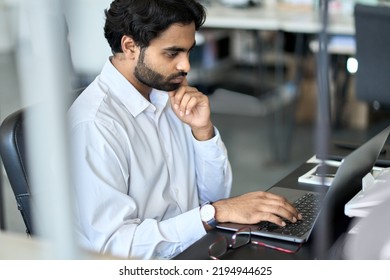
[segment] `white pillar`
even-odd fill
[[[33,216],[37,233],[40,237],[49,242],[51,250],[42,252],[44,258],[53,259],[72,259],[81,257],[74,236],[74,226],[72,218],[72,202],[70,180],[71,182],[68,154],[68,145],[66,129],[66,115],[69,93],[71,89],[70,80],[70,63],[61,0],[21,0],[18,46],[18,64],[20,76],[22,99],[25,106],[33,104],[35,110],[27,115],[27,145],[32,186],[33,200]]]

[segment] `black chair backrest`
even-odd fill
[[[12,189],[15,196],[18,209],[19,209],[26,227],[27,234],[31,235],[35,235],[32,213],[31,200],[32,196],[28,172],[28,163],[25,142],[26,144],[25,131],[25,116],[31,114],[31,110],[38,110],[37,105],[26,108],[22,108],[5,118],[0,127],[0,155],[6,172]],[[86,88],[82,87],[72,91],[69,100],[72,102]]]
[[[29,181],[28,177],[24,135],[25,134],[24,127],[24,121],[25,109],[20,109],[7,117],[0,126],[0,154],[11,186],[15,196],[18,208],[20,211],[26,226],[26,231],[29,235],[34,233],[31,215],[30,202],[31,194]]]
[[[5,216],[4,211],[5,207],[4,206],[3,189],[3,179],[2,172],[0,172],[0,230],[5,230]],[[1,166],[2,166],[2,162],[0,160],[0,166]],[[1,167],[0,168],[3,168]]]
[[[370,103],[376,103],[385,108],[390,108],[390,46],[390,7],[381,5],[376,6],[356,4],[354,12],[356,41],[356,57],[358,61],[358,70],[356,74],[356,94],[359,100],[366,101]]]

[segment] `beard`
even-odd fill
[[[160,90],[165,91],[173,91],[178,89],[182,84],[178,83],[169,82],[178,77],[185,76],[188,74],[185,72],[181,72],[177,73],[167,76],[167,77],[161,74],[154,70],[150,67],[144,62],[145,56],[145,49],[142,49],[140,55],[137,65],[135,68],[134,75],[140,82],[149,87]]]

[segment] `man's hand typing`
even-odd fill
[[[214,202],[213,205],[216,210],[216,220],[219,222],[232,222],[246,224],[254,224],[263,221],[268,221],[284,227],[286,223],[281,219],[284,218],[294,223],[302,217],[292,205],[284,198],[280,196],[267,192],[257,191],[259,192],[251,192],[235,197]]]

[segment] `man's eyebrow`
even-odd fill
[[[183,52],[190,51],[195,47],[196,43],[195,41],[192,46],[191,46],[189,50],[186,49],[186,48],[174,46],[169,47],[164,49],[164,50],[168,51]]]

